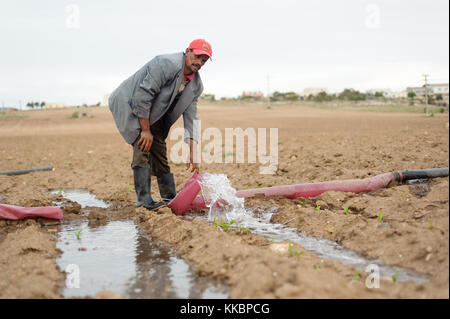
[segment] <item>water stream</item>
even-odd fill
[[[225,174],[202,174],[202,193],[206,202],[210,202],[208,215],[197,217],[210,221],[223,219],[229,222],[234,219],[234,225],[238,225],[248,227],[252,233],[260,235],[276,242],[285,241],[289,241],[297,243],[321,257],[340,261],[344,264],[363,270],[370,264],[374,264],[378,265],[381,277],[390,277],[397,274],[397,281],[406,281],[411,280],[419,284],[427,282],[428,278],[426,275],[420,274],[411,270],[399,267],[392,267],[388,265],[380,259],[370,260],[365,258],[358,253],[347,249],[335,242],[322,238],[317,238],[284,225],[270,222],[273,213],[277,213],[277,209],[272,207],[246,209],[244,206],[244,198],[236,198],[236,191],[232,186]],[[225,207],[217,206],[213,204],[220,198],[224,199],[229,204]]]
[[[130,298],[193,298],[197,299],[208,298],[221,299],[228,298],[228,292],[226,287],[217,282],[196,276],[190,265],[176,255],[174,251],[165,245],[151,240],[130,220],[111,221],[104,225],[95,227],[89,224],[87,220],[64,223],[59,226],[57,236],[57,247],[63,252],[56,260],[61,269],[72,275],[75,268],[78,279],[67,282],[63,292],[64,297],[68,298],[81,297],[94,297],[100,290],[108,290]],[[107,207],[111,205],[98,199],[92,194],[85,190],[55,190],[51,193],[59,193],[66,198],[79,203],[83,207]]]

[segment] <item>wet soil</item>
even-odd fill
[[[229,286],[231,298],[448,298],[449,286],[449,230],[448,178],[438,178],[418,197],[407,184],[365,194],[325,193],[315,198],[299,200],[256,198],[246,200],[246,207],[269,205],[278,208],[271,221],[285,224],[313,236],[327,238],[373,259],[380,258],[390,265],[409,268],[429,276],[429,282],[418,284],[410,281],[393,283],[392,278],[382,278],[378,290],[365,287],[366,272],[360,272],[359,280],[354,280],[354,268],[332,260],[322,258],[297,244],[294,249],[303,251],[300,259],[288,256],[287,243],[274,243],[260,235],[221,231],[205,220],[178,218],[167,207],[153,213],[133,207],[135,196],[130,165],[132,150],[119,135],[108,108],[93,108],[88,110],[92,117],[68,120],[74,109],[28,111],[28,117],[0,123],[0,171],[53,165],[56,170],[15,176],[0,176],[0,195],[3,203],[22,206],[47,206],[62,198],[57,194],[48,194],[53,189],[87,189],[101,199],[114,204],[108,209],[112,219],[134,220],[152,240],[158,240],[168,245],[187,261],[195,266],[195,273],[201,277],[221,279]],[[312,109],[298,106],[276,106],[271,109],[257,106],[225,107],[200,105],[198,114],[203,127],[217,127],[223,132],[226,127],[279,127],[279,166],[274,175],[259,175],[259,164],[201,164],[204,172],[226,174],[236,189],[254,188],[265,184],[269,186],[366,177],[395,170],[448,167],[448,115],[437,115],[432,119],[419,114],[391,114]],[[59,222],[42,219],[18,221],[0,221],[0,298],[63,298],[64,274],[57,264],[56,234],[46,229]],[[100,225],[105,219],[101,209],[93,209],[85,214],[75,204],[64,208],[63,222],[87,219]],[[182,164],[171,163],[178,191],[191,175]],[[155,199],[159,198],[156,183],[153,179],[152,192]],[[168,149],[178,141],[168,141]],[[347,216],[344,211],[347,205],[350,209]],[[381,222],[377,219],[381,211],[383,217]],[[182,119],[175,126],[182,127]]]

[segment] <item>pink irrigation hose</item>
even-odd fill
[[[407,170],[396,172],[390,172],[363,179],[358,179],[301,184],[269,187],[236,191],[236,196],[242,198],[252,197],[258,194],[263,194],[267,197],[274,196],[282,196],[291,199],[302,197],[314,197],[328,191],[336,191],[357,193],[373,191],[382,188],[388,187],[391,182],[395,181],[400,182],[411,179],[441,177],[448,176],[449,172],[448,168],[437,168],[439,169],[417,170]],[[177,215],[182,215],[186,210],[195,209],[204,209],[208,208],[202,196],[196,196],[201,188],[199,182],[201,179],[201,175],[195,174],[188,181],[180,192],[168,205],[168,206],[174,210]]]
[[[41,217],[53,219],[60,219],[63,217],[63,213],[60,207],[56,206],[38,207],[24,207],[4,204],[0,204],[0,219],[4,219],[15,220],[22,219],[28,217]]]

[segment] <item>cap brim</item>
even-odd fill
[[[199,49],[193,49],[194,54],[199,55],[207,55],[212,61],[211,54],[209,52]]]

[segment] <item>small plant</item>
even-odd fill
[[[432,229],[433,227],[432,219],[430,217],[429,224],[429,228]]]
[[[380,212],[379,211],[378,217],[379,218],[377,218],[379,222],[382,222],[383,216],[384,215]]]
[[[347,206],[346,205],[344,210],[346,215],[348,216],[349,212],[349,207]]]
[[[293,255],[293,247],[291,242],[289,240],[289,256],[292,257]]]
[[[298,200],[297,203],[303,207],[306,207],[306,205],[302,200]]]
[[[302,251],[296,251],[297,256],[298,260],[300,260],[302,253]]]
[[[392,276],[392,280],[395,284],[397,281],[398,275],[400,274],[400,270],[395,271],[397,272]]]
[[[318,203],[315,209],[318,213],[320,210],[320,206]]]
[[[357,269],[354,270],[353,281],[358,281],[359,279],[359,273]]]
[[[400,196],[404,201],[405,197],[402,193]]]
[[[73,112],[70,118],[73,119],[79,118],[79,112],[77,111],[75,112]]]
[[[314,267],[316,270],[320,269],[319,265],[315,264],[317,265],[314,265]]]
[[[81,234],[81,232],[85,229],[81,228],[76,232],[75,233],[75,234],[77,238],[77,240],[78,240],[82,239],[80,238]]]
[[[59,189],[59,190],[58,194],[61,195],[63,195],[64,191],[61,186]]]
[[[216,221],[214,216],[213,223],[216,228],[218,228],[220,226]]]

